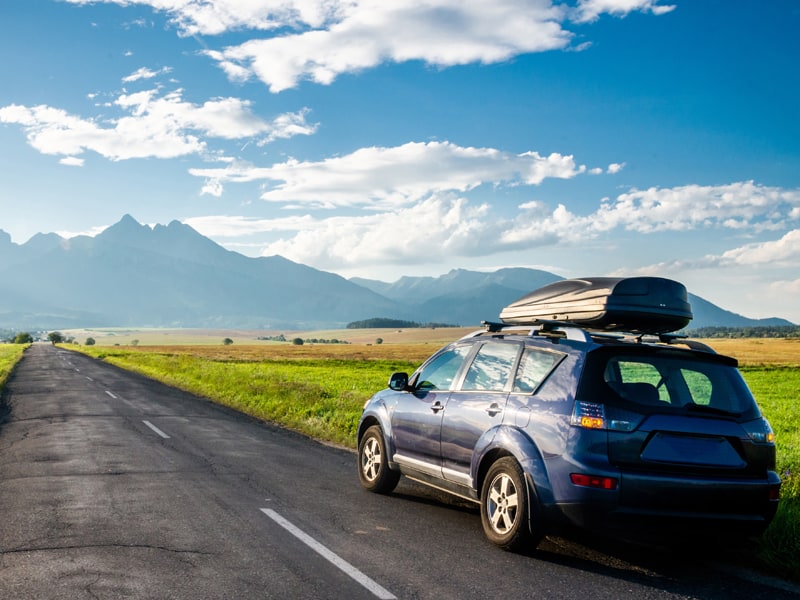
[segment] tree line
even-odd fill
[[[399,319],[383,318],[372,318],[363,320],[351,322],[346,325],[346,329],[362,329],[385,328],[403,329],[420,328],[442,328],[459,327],[459,325],[432,322],[426,323],[421,323]]]
[[[70,337],[66,337],[58,331],[50,332],[43,338],[39,335],[36,339],[30,332],[24,331],[16,332],[12,330],[2,330],[0,333],[0,339],[3,343],[24,344],[29,344],[41,339],[46,339],[54,344],[61,343],[74,343],[74,338]]]
[[[800,337],[800,326],[793,325],[789,326],[760,326],[738,327],[703,327],[687,330],[687,334],[696,338],[789,338]]]

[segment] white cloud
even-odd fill
[[[675,5],[662,5],[658,4],[658,0],[580,0],[575,10],[574,20],[579,23],[596,21],[602,14],[610,14],[619,17],[623,17],[632,12],[649,12],[655,15],[661,15],[670,12],[676,8]]]
[[[515,154],[491,148],[462,147],[448,142],[412,143],[394,147],[376,147],[364,148],[348,155],[315,162],[303,162],[292,160],[266,167],[236,164],[220,169],[191,169],[190,173],[220,184],[226,182],[274,181],[279,183],[262,195],[263,200],[286,203],[291,202],[323,207],[366,205],[385,206],[407,204],[437,192],[471,190],[485,183],[537,185],[547,178],[572,178],[586,170],[585,166],[575,164],[573,157],[554,153],[544,157],[535,152]]]
[[[142,67],[130,75],[123,78],[122,81],[125,83],[130,83],[142,80],[151,79],[163,74],[169,73],[172,68],[165,67],[157,71],[154,71],[145,67]]]
[[[157,90],[146,90],[137,93],[120,95],[113,104],[124,113],[120,118],[103,121],[83,118],[70,114],[63,110],[44,105],[29,107],[14,104],[0,108],[0,122],[20,125],[26,132],[28,143],[40,152],[46,154],[75,156],[87,151],[93,151],[111,160],[152,157],[168,158],[205,152],[207,145],[202,136],[224,139],[259,138],[262,144],[280,137],[313,134],[317,126],[306,122],[307,110],[281,115],[269,122],[253,115],[250,102],[235,98],[218,98],[199,105],[184,101],[180,90],[160,96]]]
[[[796,310],[798,300],[800,300],[800,279],[795,279],[793,280],[785,280],[775,281],[770,284],[768,288],[770,297],[784,297],[795,303],[795,308]]]
[[[800,204],[800,189],[789,190],[761,185],[748,181],[718,186],[690,185],[672,188],[651,188],[647,190],[635,190],[618,196],[615,202],[605,202],[597,213],[592,216],[593,228],[598,231],[607,231],[618,227],[642,233],[661,231],[683,231],[709,227],[746,230],[767,230],[784,228],[787,219],[797,218],[797,208]]]
[[[521,54],[568,48],[574,36],[562,24],[571,16],[577,22],[591,22],[606,12],[620,17],[634,11],[664,14],[675,6],[658,5],[656,0],[580,0],[575,8],[548,0],[433,0],[423,3],[412,0],[204,0],[66,0],[75,4],[106,2],[123,6],[144,5],[167,14],[180,35],[216,35],[235,30],[249,30],[272,33],[273,37],[250,40],[240,45],[206,51],[234,81],[242,81],[255,76],[276,92],[295,87],[303,79],[327,85],[342,73],[355,72],[387,62],[421,61],[439,67],[477,63],[497,63]]]
[[[800,260],[800,229],[793,229],[778,239],[748,244],[716,254],[711,254],[691,259],[675,260],[619,270],[610,274],[619,276],[640,275],[666,276],[682,281],[691,292],[726,308],[736,306],[739,313],[753,318],[782,317],[800,324],[800,279],[796,279],[797,265]]]
[[[323,0],[65,0],[73,4],[84,5],[101,3],[116,4],[124,7],[132,5],[150,6],[155,10],[168,14],[172,23],[183,36],[198,35],[217,35],[233,30],[250,29],[268,31],[284,27],[310,27],[319,28],[330,22],[339,18],[339,13],[354,3],[349,1]]]
[[[313,225],[289,237],[265,246],[263,255],[279,254],[292,260],[322,268],[344,269],[354,266],[387,265],[410,265],[430,262],[433,257],[467,256],[491,250],[485,244],[497,239],[497,222],[486,218],[488,205],[471,206],[462,198],[444,197],[429,198],[412,206],[380,214],[373,214],[357,217],[333,217],[317,221]]]
[[[59,160],[59,163],[63,165],[68,166],[83,167],[85,160],[80,158],[69,156],[71,157],[66,157]]]
[[[501,62],[520,54],[566,48],[573,36],[561,27],[565,10],[545,0],[496,0],[492,2],[453,0],[436,0],[423,4],[410,0],[403,2],[386,2],[382,0],[366,0],[358,2],[339,3],[336,18],[321,29],[317,28],[265,39],[254,39],[239,45],[208,53],[235,81],[256,76],[275,92],[294,87],[303,79],[329,85],[339,74],[371,68],[384,62],[404,62],[415,60],[442,67],[478,62],[483,63]]]
[[[772,267],[785,266],[795,266],[800,264],[800,229],[793,229],[777,240],[749,244],[735,249],[729,250],[722,254],[719,263],[725,265],[746,265],[750,266],[765,265]]]
[[[108,228],[108,225],[104,225],[93,227],[87,230],[78,232],[74,231],[61,230],[54,233],[65,239],[68,240],[74,237],[83,236],[94,237],[100,234]],[[67,242],[67,246],[69,245]]]
[[[294,260],[320,268],[340,271],[360,266],[420,264],[433,258],[451,264],[476,256],[486,257],[496,254],[558,245],[576,248],[590,244],[617,229],[640,228],[642,233],[655,233],[661,229],[640,226],[649,211],[646,207],[631,211],[621,209],[615,219],[609,219],[607,203],[591,214],[579,215],[560,204],[552,208],[542,200],[522,203],[515,217],[502,218],[486,203],[473,203],[466,198],[439,190],[426,194],[419,190],[419,200],[389,207],[380,212],[358,216],[341,216],[319,219],[309,216],[254,220],[241,217],[210,217],[191,219],[185,221],[209,237],[233,239],[265,233],[281,233],[282,239],[265,245],[264,254],[280,254]],[[793,269],[800,259],[800,229],[794,228],[779,239],[748,244],[718,254],[629,268],[625,273],[654,274],[685,273],[721,269],[734,273],[744,268],[775,269]],[[755,224],[765,216],[776,218],[787,210],[784,204],[787,198],[798,199],[798,191],[764,187],[745,182],[705,188],[705,204],[716,204],[713,212],[701,206],[695,209],[712,215],[702,219],[688,218],[685,226],[695,229],[725,225],[729,220],[726,209],[733,214],[747,214]],[[658,191],[686,208],[700,199],[695,185]],[[748,190],[751,203],[745,208],[745,202],[735,190]],[[620,204],[625,207],[629,194],[622,194]]]
[[[218,216],[188,217],[183,222],[205,236],[213,238],[238,238],[255,234],[286,231],[295,232],[307,230],[312,230],[318,226],[319,221],[308,215],[275,219],[256,219],[239,216]]]

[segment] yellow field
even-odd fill
[[[775,365],[800,367],[800,338],[754,338],[732,339],[719,338],[715,339],[702,340],[721,354],[725,354],[737,358],[741,366],[748,366]]]
[[[137,345],[141,348],[178,353],[191,351],[215,359],[252,361],[283,358],[398,359],[420,362],[440,347],[478,329],[478,327],[463,328],[357,329],[306,331],[205,330],[199,329],[125,329],[113,328],[65,330],[63,335],[75,338],[77,344],[84,344],[88,337],[94,338],[98,347]],[[736,357],[742,366],[776,365],[800,367],[800,338],[752,338],[736,339],[716,338],[703,341],[720,353]],[[257,339],[283,334],[288,341],[298,337],[303,339],[344,340],[349,344],[305,344],[300,346]],[[229,337],[234,343],[225,347],[222,342]],[[375,343],[380,337],[382,344]]]
[[[476,326],[467,328],[434,328],[390,329],[352,329],[305,331],[281,330],[219,330],[197,329],[137,329],[107,328],[62,330],[64,337],[71,337],[79,344],[84,344],[87,338],[92,337],[98,346],[119,346],[139,345],[143,346],[222,345],[224,338],[230,338],[234,343],[228,350],[234,350],[233,346],[251,346],[282,347],[287,345],[271,341],[257,339],[282,335],[288,340],[296,338],[346,341],[353,345],[376,347],[383,345],[429,345],[437,348],[461,337],[466,334],[480,328]],[[314,347],[324,346],[329,349],[338,345],[315,344]],[[382,344],[375,344],[378,338],[382,339]]]

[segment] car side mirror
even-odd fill
[[[388,385],[389,388],[395,391],[406,391],[408,388],[408,374],[404,372],[394,372],[390,377]]]

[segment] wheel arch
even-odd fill
[[[388,414],[388,410],[384,403],[373,407],[362,415],[357,428],[356,447],[357,447],[368,428],[374,425],[379,426],[382,432],[385,446],[389,456],[390,462],[394,454],[394,444],[392,436],[392,432],[391,421]]]
[[[477,446],[473,466],[473,484],[479,495],[484,484],[486,475],[494,462],[506,456],[514,458],[519,464],[524,472],[527,485],[533,486],[533,490],[528,490],[529,495],[533,498],[538,498],[538,502],[549,505],[553,500],[552,488],[543,455],[533,440],[521,430],[517,428],[499,426],[495,431],[491,439],[486,441],[483,447],[479,452]]]
[[[479,498],[483,498],[483,488],[486,482],[486,477],[493,464],[505,457],[512,458],[521,467],[527,500],[528,512],[526,516],[528,532],[536,544],[546,533],[554,531],[557,527],[547,506],[553,504],[553,492],[543,455],[533,440],[518,428],[501,426],[481,454],[474,473],[474,485]]]

